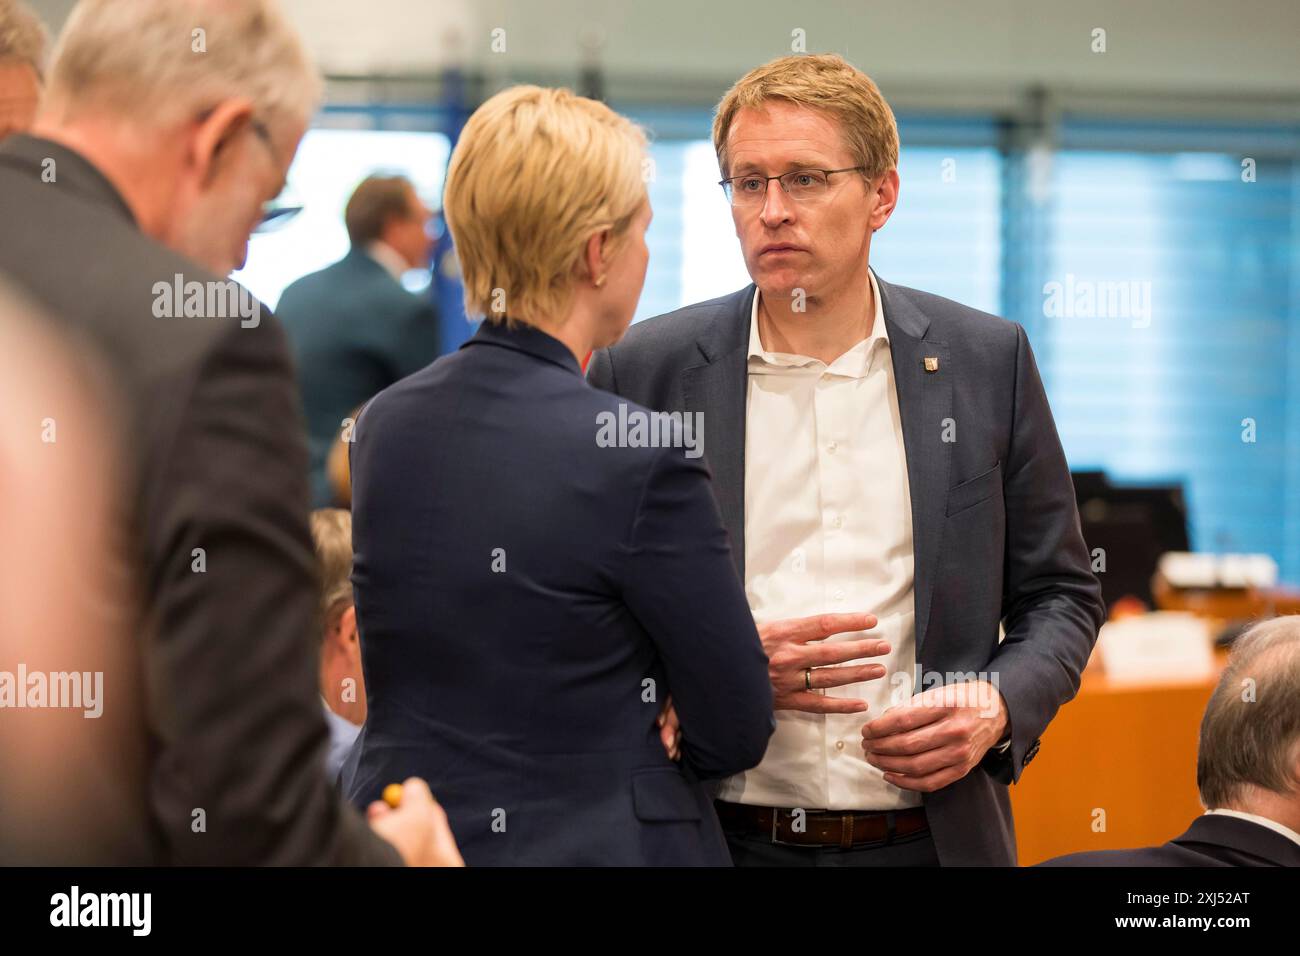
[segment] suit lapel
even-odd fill
[[[952,441],[944,441],[946,420],[952,419],[951,367],[946,344],[928,338],[929,320],[896,289],[877,277],[889,336],[907,465],[912,517],[915,566],[914,578],[915,640],[918,657],[927,631],[938,557],[944,525]],[[936,371],[926,371],[926,358],[937,359]]]
[[[745,549],[744,520],[747,357],[749,320],[755,286],[751,286],[735,296],[731,309],[719,315],[697,344],[706,361],[701,364],[685,368],[681,374],[685,409],[703,412],[705,458],[712,473],[713,488],[724,524],[730,535],[734,561],[743,582]]]

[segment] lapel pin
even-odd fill
[[[924,367],[926,372],[931,373],[938,371],[939,367],[939,358],[936,356],[926,356],[924,359]]]

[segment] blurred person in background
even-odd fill
[[[319,700],[317,594],[307,508],[306,457],[287,346],[277,322],[224,277],[245,260],[250,232],[280,188],[320,93],[320,80],[274,0],[84,0],[73,11],[58,42],[45,99],[31,135],[10,137],[0,148],[0,271],[102,358],[116,384],[127,453],[117,527],[131,579],[122,590],[138,601],[130,628],[146,681],[150,730],[149,803],[156,862],[191,864],[429,864],[447,862],[445,830],[426,785],[409,779],[400,808],[372,808],[370,825],[344,803],[324,775],[328,735]]]
[[[868,266],[874,234],[886,226],[899,200],[898,133],[893,112],[871,79],[837,55],[781,57],[744,75],[724,96],[714,116],[714,148],[751,284],[734,293],[637,324],[620,344],[593,355],[588,376],[593,385],[655,409],[703,415],[710,428],[706,455],[736,560],[772,666],[779,725],[761,766],[721,783],[718,806],[737,865],[1014,865],[1016,852],[1008,785],[1019,778],[1058,708],[1076,693],[1104,612],[1080,530],[1074,487],[1025,332],[1020,326],[930,294],[888,284]],[[889,648],[879,664],[829,668],[823,654],[853,648],[866,626]],[[828,627],[825,614],[853,609],[871,624]],[[807,644],[809,633],[833,643]]]
[[[773,725],[767,668],[704,469],[687,445],[684,422],[653,447],[601,433],[603,421],[647,412],[587,386],[578,364],[590,350],[617,341],[631,321],[645,279],[650,211],[642,170],[646,139],[637,127],[602,104],[561,90],[522,86],[492,96],[468,120],[450,162],[444,206],[463,272],[467,312],[487,318],[463,348],[379,393],[360,413],[352,446],[354,585],[368,695],[366,722],[343,778],[353,800],[371,801],[394,775],[422,775],[436,787],[470,865],[730,865],[726,846],[703,781],[743,771],[761,759]],[[680,719],[680,733],[659,720],[670,693]]]
[[[1206,810],[1184,833],[1161,846],[1135,849],[1094,851],[1066,855],[1040,864],[1044,866],[1250,866],[1300,866],[1300,616],[1290,615],[1256,624],[1234,642],[1228,662],[1206,707],[1200,730],[1196,778],[1201,801]]]
[[[0,0],[0,140],[11,134],[29,129],[35,117],[41,93],[48,35],[44,26],[22,0]]]
[[[287,333],[295,361],[308,431],[312,499],[315,507],[342,504],[328,476],[327,465],[331,448],[339,443],[354,410],[390,384],[427,365],[438,355],[439,331],[437,314],[429,299],[408,293],[399,280],[406,271],[427,268],[434,243],[427,230],[432,215],[405,176],[373,176],[366,178],[349,198],[344,217],[352,249],[343,259],[286,287],[275,310]]]
[[[0,278],[0,406],[6,411],[0,422],[0,606],[5,612],[0,634],[0,814],[0,862],[9,865],[141,865],[151,861],[150,821],[146,808],[145,708],[128,610],[129,577],[124,572],[112,521],[121,496],[119,449],[126,447],[101,365],[63,336]]]
[[[366,698],[351,580],[352,565],[351,514],[343,509],[325,508],[312,512],[311,524],[321,584],[322,637],[320,667],[320,688],[330,732],[330,746],[327,762],[327,775],[335,781],[366,717]]]

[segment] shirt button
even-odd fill
[[[835,745],[836,749],[842,751],[845,745],[843,740],[838,740]]]
[[[843,515],[837,515],[832,522],[834,527],[838,529],[843,527],[844,522]]]
[[[841,589],[837,589],[834,593],[834,599],[837,601],[843,601],[845,597],[845,592]]]
[[[837,451],[838,443],[832,440],[827,447],[828,452],[833,454]]]

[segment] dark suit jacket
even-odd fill
[[[308,432],[313,503],[317,508],[334,502],[326,475],[327,458],[345,419],[381,390],[437,358],[439,341],[438,318],[430,302],[408,293],[374,258],[355,248],[339,262],[296,281],[285,289],[275,310],[288,335],[296,367]]]
[[[306,457],[290,364],[282,331],[270,314],[248,328],[237,318],[156,318],[155,282],[219,280],[143,235],[122,197],[101,173],[79,155],[52,142],[19,136],[0,146],[0,271],[105,361],[116,383],[128,494],[121,513],[122,596],[139,599],[136,633],[149,695],[150,752],[149,780],[155,862],[233,864],[398,863],[400,858],[339,797],[325,777],[326,730],[317,684],[317,592],[307,512]],[[203,548],[207,570],[195,572],[196,548]]]
[[[344,774],[345,790],[360,806],[377,797],[384,785],[412,773],[426,778],[445,807],[467,864],[730,864],[729,854],[703,781],[757,765],[774,727],[768,670],[702,462],[673,447],[602,447],[597,440],[601,412],[618,413],[619,399],[587,386],[572,352],[551,336],[527,326],[512,331],[485,323],[463,348],[383,391],[361,413],[352,447],[354,584],[368,699],[368,718]],[[686,737],[680,765],[666,758],[655,719],[670,692]]]
[[[1103,605],[1081,536],[1072,482],[1025,332],[1020,326],[939,297],[879,281],[892,355],[910,485],[915,555],[915,616],[918,684],[951,683],[984,671],[1006,699],[1012,728],[1011,747],[1003,758],[991,751],[980,768],[923,800],[942,864],[1015,864],[1014,832],[1006,784],[1015,780],[1037,751],[1039,737],[1061,704],[1073,697],[1103,617]],[[741,291],[636,324],[620,344],[594,355],[587,374],[592,384],[656,409],[703,412],[706,429],[705,455],[738,567],[743,575],[747,355],[753,284]],[[955,421],[955,441],[943,440],[947,419]],[[938,371],[926,372],[924,358],[938,358]],[[1005,621],[1006,639],[998,644],[999,621]]]
[[[1038,864],[1045,867],[1103,867],[1134,866],[1153,867],[1264,866],[1300,866],[1300,846],[1282,834],[1249,820],[1216,814],[1206,814],[1196,818],[1186,832],[1162,846],[1121,850],[1090,851],[1066,855]]]

